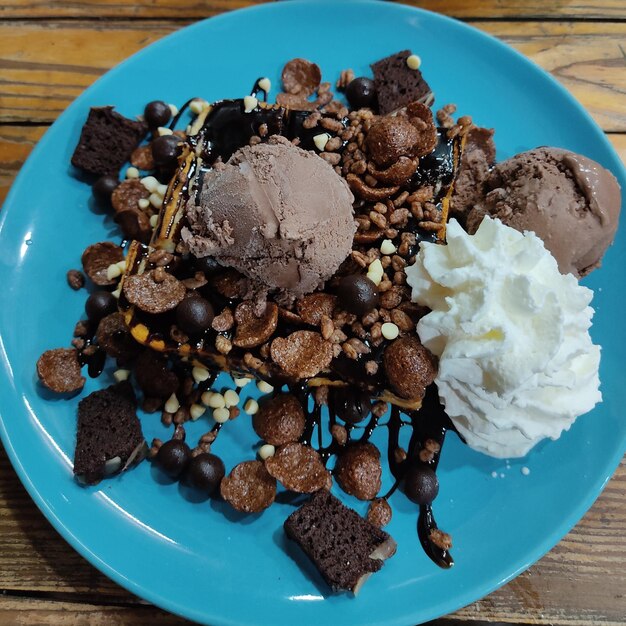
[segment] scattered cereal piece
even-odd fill
[[[113,192],[111,196],[111,203],[116,213],[128,210],[133,210],[139,208],[139,201],[149,197],[149,193],[145,186],[137,179],[123,180]]]
[[[330,473],[324,466],[317,451],[310,447],[299,443],[290,443],[278,448],[274,455],[266,459],[265,465],[268,472],[289,490],[299,493],[312,493],[327,486],[331,478]]]
[[[371,501],[367,513],[367,520],[379,528],[382,528],[388,524],[392,517],[392,510],[386,499],[382,498],[377,498]]]
[[[267,303],[264,313],[260,317],[256,315],[254,302],[244,301],[237,306],[234,316],[237,323],[236,331],[233,341],[234,345],[241,348],[249,348],[258,346],[270,339],[276,329],[278,321],[278,307],[272,303]]]
[[[298,379],[313,377],[330,365],[333,357],[332,344],[324,340],[321,334],[311,331],[301,330],[293,333],[285,338],[277,337],[272,341],[270,349],[272,360],[279,365],[286,374]]]
[[[314,92],[320,84],[321,80],[321,70],[317,65],[307,60],[300,58],[294,58],[284,66],[281,77],[284,90],[288,93],[300,95],[306,98]]]
[[[85,282],[85,276],[78,270],[72,269],[68,271],[66,276],[69,287],[75,291],[80,289],[84,286]]]
[[[220,485],[220,492],[223,498],[237,510],[246,513],[257,513],[267,508],[274,502],[276,491],[276,481],[267,471],[263,462],[259,461],[246,461],[235,466],[228,476],[223,479]]]
[[[121,247],[109,241],[105,241],[88,246],[83,253],[81,259],[84,271],[91,280],[98,286],[107,286],[115,283],[115,279],[111,279],[107,277],[109,266],[118,262],[123,259],[123,251]]]
[[[335,467],[336,481],[345,492],[362,500],[369,500],[376,497],[381,487],[382,468],[380,462],[380,452],[372,443],[356,443],[348,446],[338,457]]]
[[[57,393],[69,393],[81,390],[84,385],[86,380],[81,373],[81,368],[78,358],[78,353],[76,349],[69,349],[57,348],[59,349],[49,350],[42,354],[37,362],[37,371],[39,379],[44,386]]]
[[[304,431],[306,420],[302,405],[296,397],[290,394],[280,394],[263,402],[261,406],[257,405],[257,411],[253,417],[253,427],[257,435],[265,441],[273,445],[278,446],[298,440]]]
[[[128,301],[147,313],[157,314],[172,310],[183,300],[186,290],[184,285],[169,273],[165,272],[162,280],[158,283],[158,277],[155,277],[155,272],[161,268],[156,270],[137,275],[128,276],[123,283],[123,291]]]
[[[436,375],[437,369],[436,359],[419,341],[416,337],[406,336],[395,340],[386,348],[383,357],[384,366],[391,387],[400,396],[407,399],[417,399],[422,397],[427,386],[432,383]]]

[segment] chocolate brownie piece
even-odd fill
[[[287,536],[298,544],[315,565],[333,591],[350,590],[356,594],[367,577],[381,568],[384,560],[395,553],[396,544],[389,534],[375,526],[342,503],[328,491],[322,490],[313,495],[307,502],[289,516],[283,525]]]
[[[434,100],[431,89],[424,79],[419,69],[411,69],[407,64],[407,58],[412,54],[410,50],[404,50],[376,62],[370,66],[373,72],[380,114],[384,115],[403,107],[415,101],[421,101],[430,106]]]
[[[96,175],[117,174],[124,163],[129,159],[131,154],[148,131],[146,125],[142,122],[130,120],[115,112],[111,106],[91,108],[87,120],[82,128],[80,138],[71,159],[71,163],[76,167],[85,171]]]
[[[78,408],[78,420],[77,439],[74,460],[74,474],[79,481],[89,484],[97,484],[103,477],[116,473],[141,458],[140,452],[145,442],[136,412],[137,405],[134,392],[129,382],[125,381],[101,390],[93,392],[80,401]]]

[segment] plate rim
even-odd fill
[[[30,497],[59,535],[88,562],[121,587],[158,607],[177,615],[204,623],[209,619],[214,626],[240,626],[243,622],[229,619],[226,615],[210,615],[206,612],[178,605],[176,601],[126,577],[89,548],[54,511],[28,475],[14,447],[3,417],[7,413],[0,402],[0,437],[12,466]],[[446,613],[418,609],[406,611],[400,616],[370,623],[388,626],[399,626],[409,620],[423,622],[450,614],[488,595],[514,578],[534,564],[559,543],[582,518],[591,507],[615,472],[626,452],[626,436],[614,454],[606,459],[602,470],[593,484],[569,516],[549,532],[508,575],[456,595],[446,603]],[[229,11],[197,21],[164,36],[134,53],[107,71],[78,95],[50,126],[35,146],[15,178],[0,211],[0,238],[3,232],[5,222],[19,183],[27,176],[30,164],[47,145],[51,131],[61,119],[72,114],[75,108],[79,108],[83,99],[101,80],[125,70],[127,64],[150,52],[164,41],[205,28],[207,24],[230,19],[233,14],[274,11],[283,6],[303,6],[311,4],[311,0],[291,0],[280,4],[269,2]],[[558,80],[532,60],[496,37],[460,20],[429,10],[402,4],[392,4],[375,0],[315,0],[316,4],[333,4],[360,5],[383,11],[395,11],[399,14],[427,14],[431,19],[442,20],[488,41],[508,54],[513,54],[520,61],[543,75],[588,122],[595,135],[594,141],[600,142],[613,157],[619,169],[618,178],[626,179],[626,168],[604,132],[586,109]],[[10,368],[0,335],[0,382],[10,382],[11,378],[6,373]]]

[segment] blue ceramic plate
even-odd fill
[[[623,228],[600,269],[584,282],[596,290],[593,339],[603,346],[601,376],[605,401],[555,443],[542,444],[524,460],[508,463],[480,456],[451,436],[440,464],[441,491],[435,507],[440,526],[453,534],[456,565],[450,572],[439,569],[423,554],[416,537],[416,510],[400,492],[392,498],[394,516],[388,531],[398,540],[398,553],[367,584],[357,600],[345,595],[329,596],[309,569],[302,569],[285,543],[281,526],[291,508],[277,504],[261,515],[238,519],[216,503],[196,502],[177,485],[157,480],[149,463],[94,488],[81,488],[73,481],[71,469],[77,400],[44,399],[36,386],[35,363],[42,350],[68,344],[74,323],[82,313],[85,292],[73,293],[64,282],[66,269],[80,266],[80,253],[89,244],[118,234],[109,218],[91,210],[89,188],[70,175],[69,160],[90,105],[116,104],[122,113],[134,117],[151,98],[180,103],[195,95],[211,100],[244,95],[258,76],[269,75],[277,86],[282,63],[297,55],[317,61],[330,81],[346,66],[367,74],[369,63],[398,50],[410,47],[423,58],[423,72],[436,93],[438,103],[454,102],[480,124],[495,127],[500,159],[538,145],[562,146],[586,154],[612,170],[626,189],[623,167],[600,130],[567,92],[537,67],[505,45],[461,23],[412,8],[375,2],[284,2],[231,13],[186,28],[145,49],[103,77],[72,104],[45,135],[22,170],[0,215],[0,283],[4,287],[0,309],[1,437],[18,474],[38,506],[68,542],[110,578],[154,604],[197,621],[214,624],[409,624],[436,618],[480,598],[528,567],[564,536],[590,506],[624,454],[626,389],[621,373],[626,357],[626,325],[613,321],[622,308],[626,285]],[[218,450],[230,468],[238,459],[254,457],[254,437],[248,419],[243,415],[221,435]],[[167,436],[156,415],[142,417],[146,438]],[[105,384],[106,375],[87,384],[85,394]],[[208,427],[204,422],[189,427],[191,440]]]

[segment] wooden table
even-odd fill
[[[0,202],[4,199],[14,177],[31,150],[51,122],[98,76],[137,50],[192,21],[254,3],[243,0],[6,0],[0,0]],[[550,71],[587,107],[626,161],[626,0],[425,0],[414,4],[460,18],[487,32],[500,37]],[[185,621],[146,604],[108,580],[78,555],[57,535],[26,494],[4,454],[0,448],[0,625],[91,624],[182,625]],[[590,624],[626,624],[626,465],[624,461],[600,498],[574,530],[560,544],[531,569],[486,598],[440,621],[442,625],[466,622],[496,622],[574,626]]]

